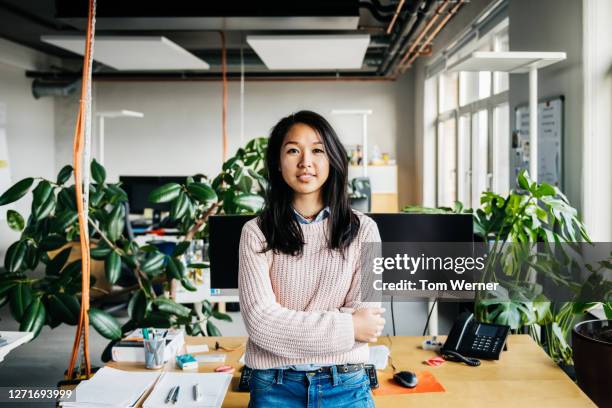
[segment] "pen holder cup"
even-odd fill
[[[158,369],[162,367],[164,363],[164,359],[165,349],[166,343],[164,338],[158,337],[160,338],[148,339],[144,339],[144,348],[145,368],[150,369]]]

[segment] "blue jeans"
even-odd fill
[[[373,408],[374,406],[370,390],[369,379],[364,369],[350,373],[338,373],[336,367],[332,367],[331,372],[325,373],[306,372],[280,369],[254,370],[250,380],[250,397],[249,408],[275,407],[290,408],[349,407],[354,408]]]

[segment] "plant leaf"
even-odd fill
[[[151,273],[156,271],[162,268],[164,264],[165,258],[164,254],[157,252],[145,260],[141,265],[141,270],[146,273]]]
[[[141,321],[145,318],[147,313],[150,308],[151,302],[142,290],[137,290],[134,294],[130,300],[128,304],[128,312],[131,319],[137,322]]]
[[[111,340],[120,339],[122,334],[121,327],[115,318],[106,312],[92,307],[89,311],[89,316],[91,325],[104,337]]]
[[[21,267],[24,260],[26,254],[27,246],[26,241],[21,241],[17,241],[8,247],[4,261],[4,266],[7,271],[13,273],[18,271]]]
[[[92,178],[100,185],[104,183],[106,178],[106,171],[102,165],[98,163],[95,159],[93,159],[90,166]]]
[[[56,201],[55,197],[52,193],[43,203],[38,206],[32,211],[32,214],[37,222],[47,217],[52,213],[56,206]]]
[[[49,313],[57,320],[70,325],[77,325],[80,314],[80,304],[76,296],[65,293],[56,293],[50,295],[47,302]]]
[[[519,187],[525,190],[529,190],[529,183],[526,176],[526,171],[524,170],[522,170],[519,174],[517,178],[518,183]]]
[[[110,253],[112,249],[101,243],[100,242],[96,248],[90,248],[90,253],[92,258],[98,260],[102,260],[106,258]]]
[[[72,173],[73,169],[71,165],[65,165],[59,172],[57,176],[57,184],[59,185],[63,185],[70,177]]]
[[[217,200],[217,195],[210,185],[203,183],[195,182],[188,185],[187,188],[188,192],[197,200],[202,203],[206,204]]]
[[[174,257],[182,256],[189,247],[191,243],[191,241],[182,241],[178,243],[173,251],[172,256]]]
[[[151,192],[149,196],[149,201],[153,203],[163,203],[171,201],[177,198],[181,189],[181,185],[177,183],[168,183],[156,189]]]
[[[191,310],[183,305],[179,304],[172,300],[167,298],[157,297],[153,302],[159,310],[179,316],[184,317],[189,316]]]
[[[47,263],[45,271],[46,275],[58,275],[66,263],[72,251],[72,247],[68,246],[61,251],[57,254]]]
[[[10,294],[10,308],[12,316],[18,321],[21,322],[23,316],[25,311],[31,302],[32,298],[32,293],[29,284],[19,283],[11,289]]]
[[[15,184],[3,193],[0,197],[0,206],[8,204],[17,201],[27,193],[34,182],[34,178],[26,178],[21,180]]]
[[[56,211],[56,215],[53,221],[53,229],[57,232],[61,234],[70,226],[76,222],[78,218],[78,214],[74,211],[69,210],[65,210],[59,214]]]
[[[228,314],[217,312],[219,311],[213,311],[212,314],[213,317],[219,320],[223,320],[225,321],[232,322],[232,318]]]
[[[222,336],[222,335],[219,329],[209,320],[208,319],[206,326],[208,335],[211,336],[217,337]]]
[[[181,283],[184,288],[189,291],[197,291],[197,288],[196,288],[188,277],[184,276],[181,280]]]
[[[240,208],[248,210],[249,212],[256,213],[260,211],[263,207],[265,201],[263,197],[258,195],[248,194],[242,194],[234,197],[233,201],[236,206]]]
[[[58,249],[65,245],[67,243],[64,237],[57,234],[50,234],[44,238],[39,244],[39,249],[46,251],[50,251]]]
[[[19,327],[19,331],[34,332],[34,337],[37,337],[45,323],[46,317],[46,313],[45,308],[39,297],[38,297],[33,300],[25,311]]]
[[[122,204],[117,204],[113,209],[110,215],[110,220],[108,226],[108,238],[113,242],[117,240],[122,234],[125,225],[124,216],[124,208]]]
[[[109,283],[114,284],[118,279],[121,273],[121,256],[117,252],[113,251],[106,257],[105,266],[105,273]]]
[[[0,281],[0,296],[2,296],[17,284],[18,283],[13,280],[8,279],[4,279]]]
[[[20,232],[24,229],[25,225],[25,222],[23,218],[17,211],[9,209],[7,212],[7,222],[9,227],[13,230]]]
[[[185,276],[186,270],[184,265],[181,261],[177,259],[172,257],[168,257],[166,265],[166,271],[170,278],[181,280]]]

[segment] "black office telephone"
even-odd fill
[[[477,322],[473,314],[467,312],[459,315],[454,324],[445,343],[439,351],[445,359],[452,361],[462,361],[469,365],[476,366],[480,364],[479,358],[483,359],[498,360],[507,338],[510,328],[509,326]]]

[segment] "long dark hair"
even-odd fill
[[[266,196],[266,203],[259,218],[259,226],[268,242],[264,251],[270,250],[292,255],[302,255],[304,243],[303,234],[292,208],[294,191],[284,180],[280,171],[280,155],[283,140],[293,125],[299,123],[309,126],[321,136],[329,162],[329,176],[323,186],[323,203],[329,207],[330,211],[327,221],[331,232],[327,237],[327,247],[343,252],[357,235],[360,223],[358,218],[351,208],[347,189],[348,177],[348,161],[347,154],[337,135],[327,120],[317,113],[309,111],[300,111],[280,120],[271,131],[266,156],[266,163],[269,180]]]

